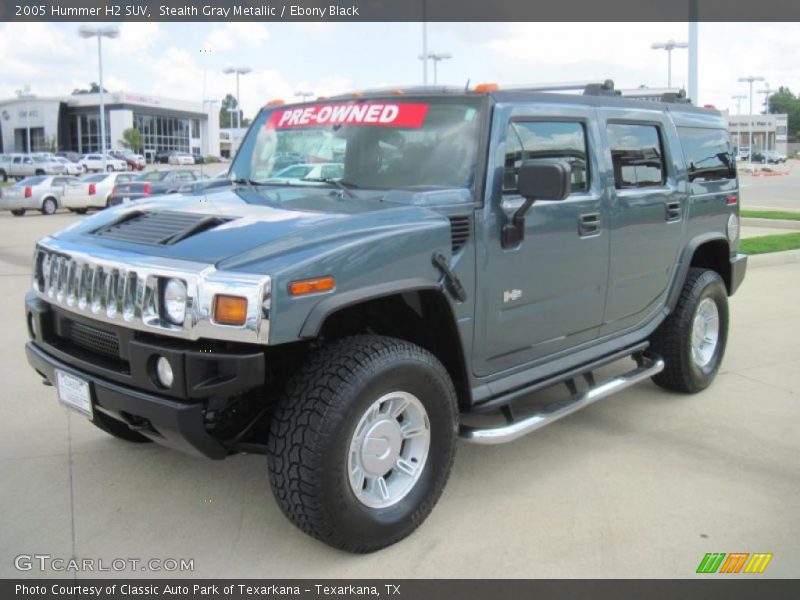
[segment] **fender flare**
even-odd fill
[[[300,339],[312,339],[317,337],[326,319],[334,313],[344,308],[367,301],[401,293],[425,290],[435,290],[442,291],[442,285],[437,282],[421,278],[411,278],[391,282],[378,284],[336,294],[321,301],[311,310],[300,331],[299,335]]]
[[[674,309],[683,287],[683,283],[688,273],[692,258],[699,247],[709,242],[720,241],[730,244],[728,238],[721,234],[716,232],[703,234],[694,238],[688,243],[684,249],[674,277],[672,286],[667,301],[667,306],[670,312]]]

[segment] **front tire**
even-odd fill
[[[726,287],[719,274],[707,269],[691,268],[686,278],[680,297],[674,310],[651,337],[651,350],[665,360],[665,369],[652,378],[654,382],[665,389],[685,393],[696,393],[710,386],[719,369],[726,349],[729,318]]]
[[[22,216],[26,213],[26,209],[13,209],[15,210],[11,210],[11,214],[16,217]]]
[[[315,353],[288,383],[272,417],[268,442],[269,483],[281,509],[292,522],[308,534],[336,548],[358,553],[372,552],[399,541],[414,531],[430,513],[442,492],[452,466],[458,422],[457,396],[447,371],[431,353],[406,341],[380,336],[355,336],[332,343]]]

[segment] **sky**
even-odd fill
[[[241,77],[241,103],[246,116],[250,116],[271,99],[293,100],[296,91],[309,91],[318,96],[376,87],[422,84],[421,23],[120,23],[121,37],[104,41],[104,85],[110,92],[125,91],[196,101],[221,99],[227,93],[235,93],[235,77],[221,73],[226,65],[249,67],[253,72]],[[451,53],[452,59],[439,63],[438,83],[461,86],[491,81],[504,85],[613,79],[617,88],[667,86],[667,52],[650,48],[652,42],[688,39],[688,26],[684,23],[429,23],[428,50]],[[736,81],[740,76],[763,75],[772,88],[786,86],[796,93],[800,92],[800,23],[700,23],[699,28],[699,103],[736,111],[735,94],[747,94],[747,85]],[[0,54],[4,62],[0,78],[0,99],[9,98],[26,84],[36,96],[63,95],[98,80],[96,41],[78,38],[78,23],[0,23]],[[673,51],[673,85],[686,86],[688,68],[687,49]],[[764,96],[755,94],[754,107],[758,113]],[[741,111],[749,111],[746,99]]]

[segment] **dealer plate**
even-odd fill
[[[89,383],[68,373],[55,369],[57,394],[59,401],[68,407],[73,409],[81,413],[90,418],[93,416]]]

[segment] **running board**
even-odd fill
[[[664,370],[664,360],[659,357],[647,357],[639,355],[637,368],[627,373],[595,385],[591,372],[583,375],[591,387],[578,395],[573,380],[566,382],[572,393],[572,399],[565,403],[558,403],[520,419],[515,419],[510,409],[503,412],[509,422],[505,425],[483,428],[466,425],[460,425],[459,436],[467,442],[489,445],[510,442],[575,412],[595,402],[636,384]]]

